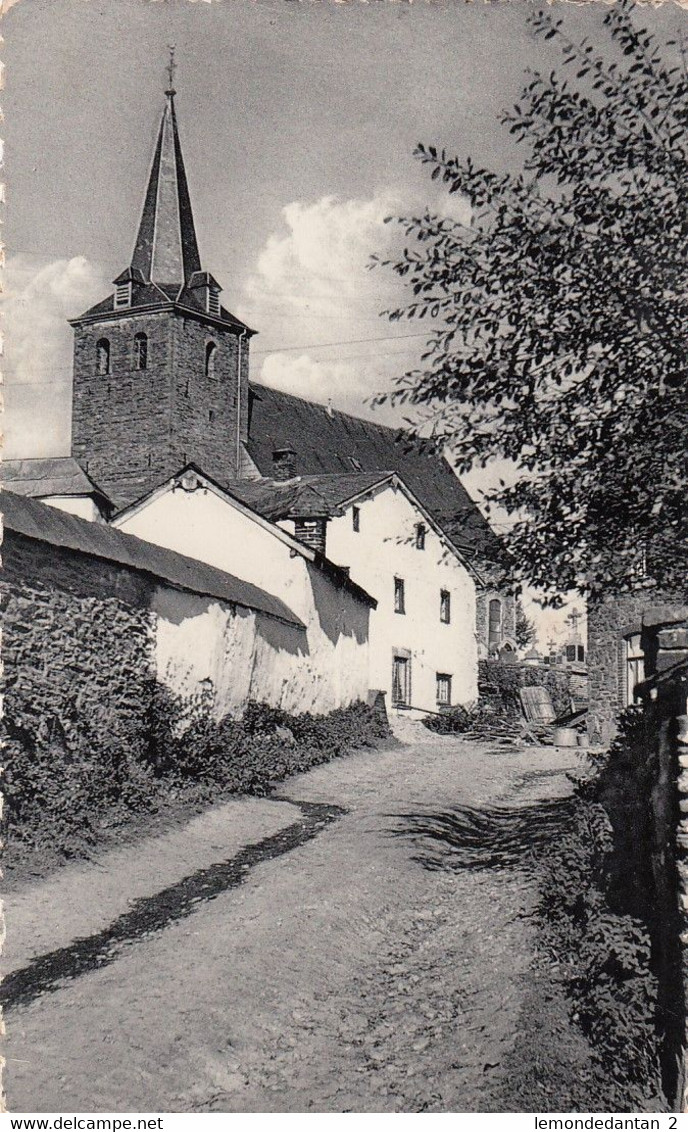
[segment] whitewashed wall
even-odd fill
[[[227,710],[236,711],[249,698],[264,700],[291,712],[308,711],[323,713],[368,697],[368,640],[370,608],[338,585],[280,539],[278,535],[209,490],[171,491],[150,500],[146,506],[115,523],[123,531],[208,563],[250,582],[282,600],[306,626],[300,649],[293,647],[293,633],[274,619],[257,615],[254,648],[250,643],[251,629],[237,618],[233,625],[218,606],[181,619],[163,618],[159,633],[159,665],[162,669],[177,656],[193,675],[173,677],[179,686],[205,678],[212,679]]]
[[[452,675],[452,702],[463,705],[477,699],[478,657],[476,635],[476,587],[471,574],[427,524],[425,550],[415,549],[414,524],[426,521],[402,491],[390,485],[357,503],[360,513],[360,531],[354,532],[351,507],[328,524],[327,555],[338,564],[350,567],[351,577],[379,601],[371,616],[370,641],[370,686],[387,691],[387,703],[391,707],[392,656],[395,648],[411,652],[411,696],[413,706],[425,710],[437,710],[436,682],[437,672]],[[406,614],[394,613],[394,576],[405,579]],[[451,620],[448,625],[440,621],[440,590],[445,589],[451,594]]]
[[[93,497],[87,496],[49,495],[51,496],[38,497],[39,501],[63,511],[94,522],[105,522],[103,516]]]
[[[298,684],[298,674],[307,646],[305,630],[275,621],[263,614],[240,607],[230,607],[213,599],[162,587],[156,592],[152,608],[156,618],[156,664],[158,680],[183,697],[193,696],[205,685],[212,689],[213,711],[218,719],[227,714],[240,715],[250,699],[294,710],[288,689]]]

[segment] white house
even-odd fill
[[[385,691],[391,709],[432,711],[477,700],[478,648],[476,630],[476,573],[396,472],[301,476],[285,481],[238,482],[227,485],[229,490],[349,571],[351,578],[377,599],[370,626],[370,687]]]
[[[367,698],[369,687],[369,617],[376,601],[343,570],[231,495],[191,465],[118,514],[111,524],[123,532],[204,562],[250,583],[283,602],[306,627],[306,646],[294,665],[274,665],[275,686],[269,689],[268,701],[294,713],[309,711],[324,713]]]

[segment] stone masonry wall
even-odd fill
[[[4,601],[3,640],[5,719],[46,740],[60,736],[69,744],[82,721],[127,744],[143,739],[150,703],[154,655],[152,616],[147,609],[151,586],[139,575],[86,555],[81,555],[8,533],[3,544],[4,571],[1,586]]]
[[[542,686],[549,691],[555,713],[561,716],[570,710],[572,695],[577,688],[578,675],[563,668],[553,668],[544,665],[536,666],[521,663],[505,664],[498,660],[489,660],[481,659],[479,663],[479,693],[481,698],[495,702],[495,707],[510,710],[518,710],[517,701],[517,692],[521,687]]]
[[[169,312],[145,314],[124,311],[116,321],[104,321],[75,329],[72,453],[118,506],[127,505],[192,461],[218,479],[234,478],[236,469],[237,399],[240,403],[242,439],[246,440],[248,416],[248,339],[242,343],[241,384],[237,378],[239,344],[237,335],[225,328]],[[137,332],[148,335],[147,369],[135,369],[134,343]],[[110,344],[110,374],[98,374],[97,342],[106,337]],[[205,376],[206,345],[216,343],[214,375]]]
[[[240,790],[276,779],[341,750],[330,742],[311,750],[305,737],[285,761],[284,745],[275,739],[266,745],[232,731],[234,746],[228,749],[213,724],[228,714],[242,716],[250,698],[300,714],[315,696],[322,711],[363,700],[367,686],[367,663],[361,672],[360,642],[367,639],[368,608],[351,597],[350,603],[318,572],[316,581],[328,590],[328,602],[317,599],[322,651],[309,655],[304,629],[205,595],[178,589],[142,571],[6,530],[3,546],[4,568],[0,584],[3,608],[4,778],[4,823],[10,856],[41,849],[74,857],[98,843],[105,826],[175,795],[180,777]],[[198,722],[190,740],[179,724]]]
[[[72,452],[99,486],[121,506],[142,495],[150,485],[158,483],[179,468],[171,466],[169,441],[171,422],[170,376],[173,356],[172,322],[170,315],[161,314],[128,315],[117,322],[104,322],[79,328],[75,330],[72,426]],[[148,337],[148,364],[146,370],[136,370],[134,358],[134,342],[136,333],[146,333]],[[97,343],[103,337],[110,342],[110,374],[98,374]]]
[[[589,697],[588,730],[591,742],[595,744],[608,745],[616,733],[616,719],[625,706],[626,684],[626,665],[625,638],[641,632],[643,614],[659,603],[680,607],[682,598],[655,590],[644,589],[631,593],[607,596],[604,601],[590,604],[588,611],[588,685]]]
[[[682,1053],[679,1083],[679,1111],[688,1113],[688,1014],[686,1009],[688,1002],[688,703],[686,699],[684,682],[684,697],[680,712],[675,719],[678,772],[678,801],[680,813],[676,838],[678,862],[679,905],[680,929],[679,940],[681,963],[680,973],[684,1019],[683,1017]]]
[[[175,317],[173,329],[173,378],[174,404],[170,442],[180,466],[192,460],[208,474],[222,481],[237,478],[237,412],[241,418],[240,440],[246,442],[248,433],[248,374],[249,340],[245,337],[240,344],[238,334],[189,318]],[[206,377],[205,370],[206,347],[212,343],[216,345],[214,373]],[[237,376],[241,352],[241,381]]]
[[[652,870],[654,881],[655,941],[654,962],[659,984],[658,999],[659,1032],[662,1036],[660,1054],[664,1070],[667,1093],[675,1111],[688,1112],[688,697],[688,606],[673,605],[649,609],[642,617],[642,646],[645,658],[647,680],[641,687],[647,721],[652,731],[656,766],[650,800],[653,819]]]

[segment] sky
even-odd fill
[[[436,144],[498,170],[516,169],[521,155],[498,118],[518,97],[526,68],[549,69],[557,60],[526,25],[531,3],[520,0],[500,4],[309,0],[17,0],[3,19],[5,181],[5,452],[8,457],[66,453],[69,449],[71,394],[71,330],[66,322],[109,293],[113,278],[129,264],[164,97],[168,44],[176,45],[177,114],[203,264],[224,287],[223,304],[259,332],[252,344],[252,379],[355,412],[373,413],[366,401],[419,362],[425,339],[418,322],[390,323],[379,312],[405,301],[403,283],[383,268],[369,269],[371,254],[387,255],[399,246],[400,230],[384,218],[429,207],[464,220],[466,203],[444,193],[412,155],[416,143]],[[595,34],[601,19],[600,4],[559,6],[572,35]],[[661,10],[644,9],[645,21],[670,35],[687,16],[668,4]],[[468,489],[479,495],[483,472],[468,478]]]

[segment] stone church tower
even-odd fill
[[[114,280],[115,293],[71,322],[75,332],[72,454],[119,507],[127,505],[192,461],[221,482],[240,475],[248,424],[248,369],[249,341],[254,332],[221,306],[219,283],[202,269],[175,114],[174,92],[170,81],[131,265]]]

